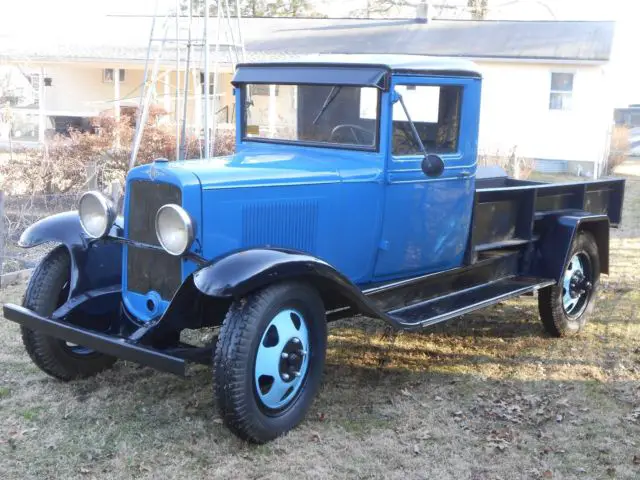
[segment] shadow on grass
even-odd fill
[[[430,334],[440,334],[453,335],[462,337],[520,338],[527,337],[547,337],[538,317],[537,307],[530,307],[525,305],[502,304],[487,309],[437,325],[426,331]]]
[[[477,312],[449,320],[411,333],[417,335],[448,335],[462,337],[520,338],[525,337],[547,337],[538,316],[537,307],[526,305],[501,304]],[[386,324],[379,320],[362,317],[355,320],[343,320],[330,324],[335,328],[348,328],[353,327],[360,328],[366,333],[379,333],[386,329]]]
[[[404,345],[395,345],[388,347],[383,345],[363,344],[356,341],[337,339],[332,344],[332,350],[342,350],[349,353],[340,358],[362,358],[366,353],[382,360],[386,356],[397,364],[399,369],[414,370],[410,367],[420,366],[424,368],[437,365],[452,367],[464,365],[471,366],[480,366],[484,364],[506,365],[515,367],[525,365],[529,366],[540,363],[547,365],[555,365],[566,366],[573,365],[602,366],[602,362],[594,362],[577,359],[557,358],[550,358],[549,356],[520,354],[516,351],[497,351],[494,355],[488,354],[456,353],[442,352],[436,348],[422,347],[411,347]]]

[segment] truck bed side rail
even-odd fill
[[[536,224],[549,215],[557,215],[562,213],[579,211],[607,215],[611,226],[617,226],[621,220],[624,191],[624,179],[609,179],[576,183],[546,184],[530,183],[494,188],[483,188],[476,190],[473,220],[468,256],[468,261],[473,262],[478,252],[499,248],[514,247],[537,240]]]

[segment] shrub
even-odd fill
[[[616,167],[623,163],[627,158],[630,146],[630,134],[629,129],[625,126],[618,125],[614,126],[611,134],[610,147],[607,160],[606,169],[606,174],[613,174]]]
[[[131,114],[123,114],[118,122],[113,116],[101,116],[91,121],[97,133],[83,133],[71,130],[67,136],[55,135],[44,147],[18,149],[14,151],[14,161],[0,164],[0,189],[11,194],[42,193],[65,193],[87,189],[87,175],[89,171],[95,172],[99,187],[104,188],[115,180],[123,183],[128,170],[135,133],[135,121]],[[176,144],[175,125],[160,125],[157,118],[164,113],[157,107],[150,112],[149,118],[144,130],[135,165],[146,164],[158,158],[176,159]],[[225,155],[233,152],[235,145],[234,131],[226,130],[217,133],[215,155]],[[201,140],[191,133],[185,142],[186,150],[185,158],[201,158]]]
[[[509,152],[496,151],[491,153],[486,152],[479,152],[478,157],[478,166],[498,166],[504,170],[511,177],[519,179],[526,179],[530,176],[534,169],[535,163],[533,159],[517,155],[517,147],[514,146]]]

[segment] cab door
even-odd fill
[[[440,156],[445,164],[444,172],[437,178],[426,177],[421,168],[423,156],[413,134],[401,104],[397,100],[392,107],[392,116],[387,123],[389,142],[386,177],[386,193],[381,241],[379,247],[374,274],[378,280],[400,278],[457,267],[462,264],[469,233],[474,198],[480,95],[480,79],[472,77],[431,77],[406,75],[394,77],[392,86],[402,97],[427,151]]]

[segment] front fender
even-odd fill
[[[267,249],[261,248],[235,252],[214,261],[194,273],[194,283],[198,290],[209,296],[220,297],[231,297],[240,298],[252,291],[278,281],[306,275],[329,278],[342,284],[352,283],[324,261],[302,253],[277,249]]]
[[[562,279],[569,252],[574,239],[579,231],[587,231],[593,234],[597,244],[600,261],[600,267],[601,273],[609,274],[609,235],[610,223],[607,215],[593,214],[586,212],[573,212],[575,213],[552,216],[546,218],[538,248],[534,274],[545,278]]]
[[[69,252],[71,261],[70,299],[87,291],[103,288],[121,283],[122,253],[122,246],[119,242],[110,241],[108,237],[96,240],[88,238],[81,227],[78,213],[74,211],[69,211],[47,217],[33,224],[24,231],[19,240],[18,245],[24,248],[29,248],[46,243],[63,244]],[[117,236],[122,236],[122,219],[118,218],[110,231],[110,235]]]
[[[69,211],[50,216],[40,220],[28,227],[21,235],[18,244],[20,247],[29,248],[48,242],[60,243],[66,245],[81,245],[86,247],[88,240],[81,226],[78,213],[74,211]]]
[[[260,248],[234,252],[205,266],[193,274],[193,283],[200,292],[211,297],[234,299],[239,299],[251,292],[276,282],[295,279],[308,281],[318,289],[328,310],[344,306],[352,306],[362,313],[374,317],[380,317],[385,315],[376,309],[366,298],[360,289],[347,278],[325,261],[300,252],[278,249]]]

